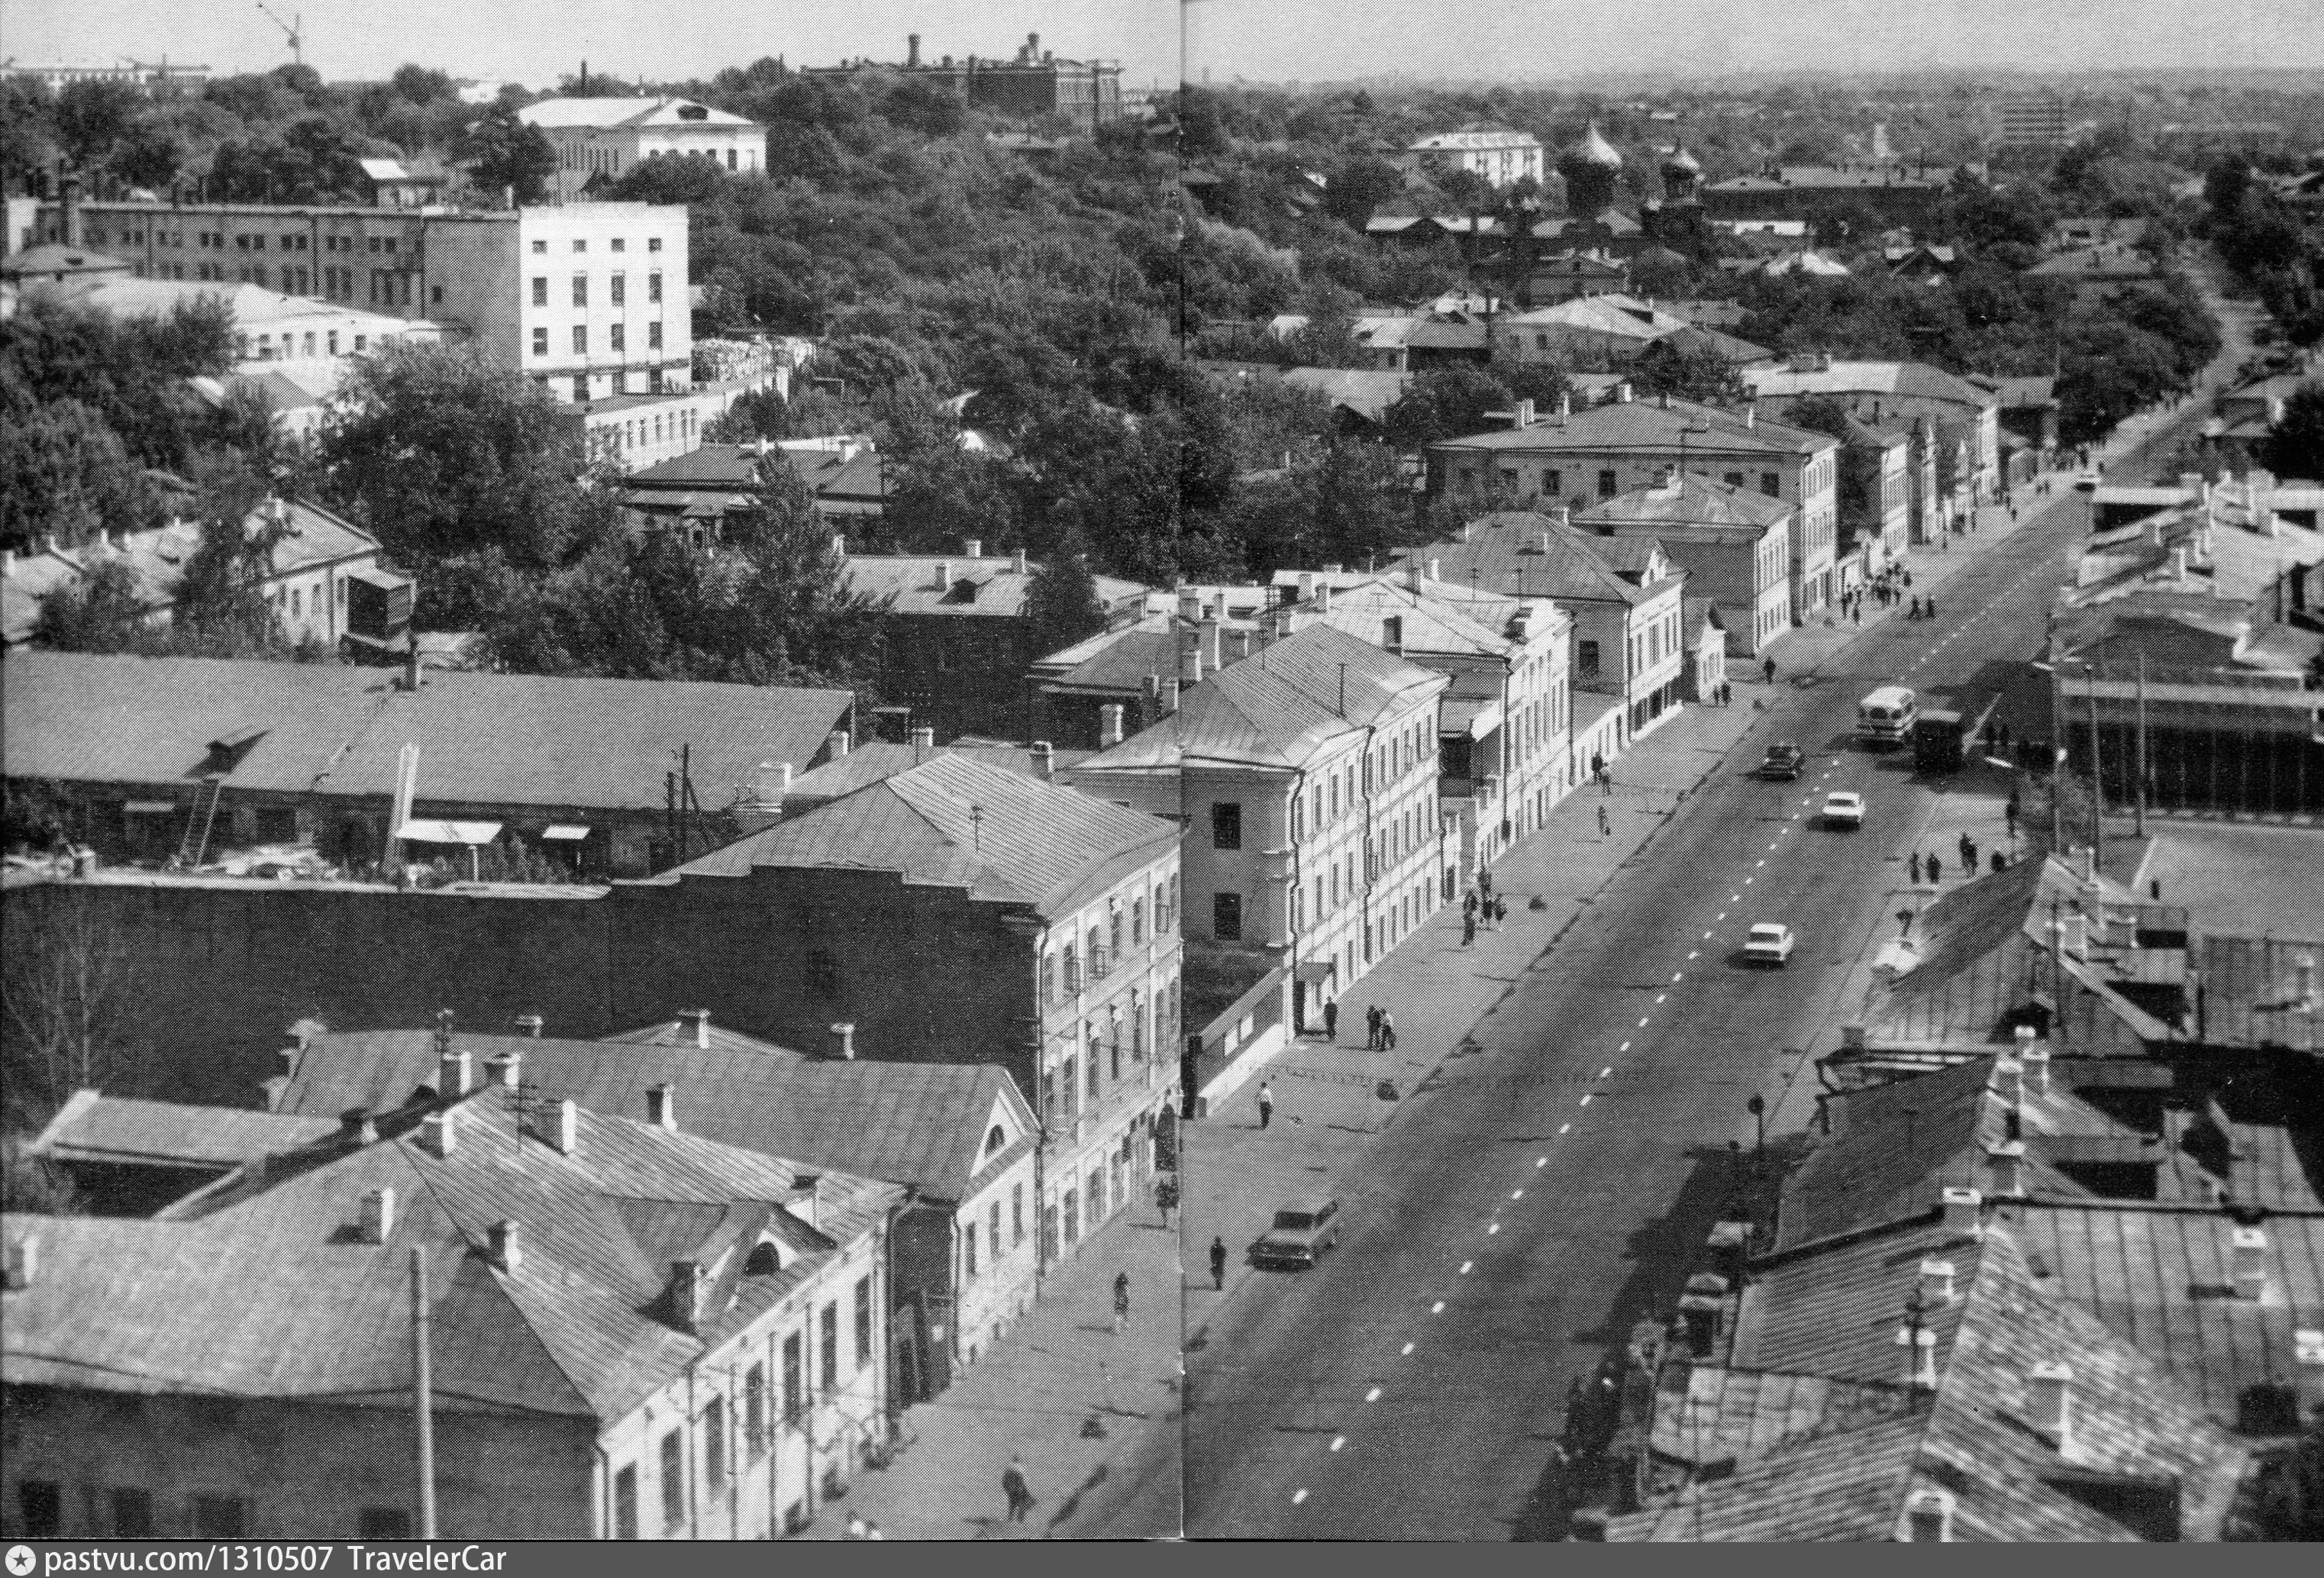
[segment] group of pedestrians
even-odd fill
[[[1912,600],[1907,617],[1911,620],[1932,619],[1936,616],[1933,595],[1924,597],[1915,596]]]
[[[1491,872],[1485,868],[1480,871],[1478,886],[1470,890],[1463,899],[1462,946],[1471,946],[1480,925],[1489,929],[1499,929],[1507,918],[1506,898],[1493,893]],[[1609,825],[1603,806],[1598,809],[1601,832]]]
[[[1908,859],[1908,869],[1913,883],[1917,886],[1924,881],[1932,887],[1940,883],[1944,864],[1941,855],[1933,853],[1924,855],[1915,850]],[[1978,873],[1979,845],[1969,835],[1963,833],[1958,840],[1956,850],[1959,865],[1964,880],[1975,878]],[[1991,852],[1991,871],[1997,872],[2007,869],[2007,856],[1997,849]],[[2017,812],[2014,796],[2006,816],[2013,835]]]

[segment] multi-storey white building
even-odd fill
[[[392,317],[436,321],[568,401],[683,392],[691,383],[692,342],[687,289],[687,218],[684,207],[610,202],[496,211],[274,205],[190,205],[111,202],[40,208],[35,239],[90,247],[130,262],[138,278],[252,283]]]
[[[1292,967],[1295,1023],[1305,1025],[1444,901],[1447,842],[1436,802],[1438,713],[1448,678],[1324,623],[1311,623],[1220,670],[1221,630],[1209,620],[1186,634],[1176,711],[1129,740],[1059,773],[1087,794],[1172,819],[1183,826],[1182,860],[1188,944],[1249,956],[1259,971]]]
[[[757,174],[766,168],[765,128],[747,119],[686,99],[558,98],[537,102],[518,111],[518,119],[544,132],[557,153],[556,190],[567,201],[581,196],[593,179],[617,180],[648,160],[661,158],[705,158],[729,172]]]
[[[1531,134],[1505,128],[1469,128],[1421,138],[1408,146],[1407,156],[1422,169],[1434,174],[1461,169],[1471,171],[1499,188],[1528,177],[1539,181],[1543,173],[1543,145]]]

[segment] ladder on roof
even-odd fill
[[[186,831],[177,855],[177,864],[189,869],[198,866],[207,853],[224,787],[223,776],[214,774],[205,778],[198,789]]]

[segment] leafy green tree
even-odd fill
[[[1745,385],[1732,365],[1717,350],[1706,345],[1684,346],[1667,339],[1649,346],[1637,358],[1631,379],[1636,393],[1648,398],[1664,394],[1704,403],[1739,401],[1747,396]]]
[[[59,147],[53,99],[37,84],[12,77],[0,83],[0,176],[12,190],[29,189],[36,180],[53,164]]]
[[[45,537],[67,546],[78,545],[103,531],[139,530],[152,522],[158,506],[152,489],[116,434],[94,409],[70,399],[36,405],[0,425],[0,544],[19,552],[37,548]]]
[[[715,202],[720,187],[731,178],[713,161],[700,158],[667,157],[646,160],[632,166],[613,183],[607,196],[617,200],[692,206]],[[554,170],[553,149],[549,166],[540,173],[544,180]],[[521,128],[540,136],[538,127]],[[549,147],[543,135],[542,147]]]
[[[1487,412],[1507,409],[1511,396],[1507,384],[1482,367],[1461,365],[1418,374],[1383,415],[1384,438],[1398,451],[1414,451],[1436,442],[1479,433],[1498,425]]]
[[[2324,382],[2311,381],[2303,383],[2286,399],[2282,418],[2272,425],[2259,449],[2263,464],[2278,476],[2324,480]]]
[[[1030,581],[1025,616],[1030,627],[1032,649],[1043,654],[1057,651],[1106,628],[1108,617],[1077,538],[1059,541]]]
[[[544,132],[518,119],[515,107],[504,102],[493,106],[465,133],[454,148],[454,158],[467,167],[473,183],[490,192],[512,188],[516,203],[521,206],[540,202],[557,169],[557,156]],[[654,160],[629,173],[633,177],[665,165],[708,164],[709,161]]]
[[[107,161],[114,149],[137,122],[143,100],[128,84],[106,78],[70,82],[57,96],[53,115],[55,133],[64,152],[76,167],[87,171],[98,169]]]
[[[518,569],[551,568],[582,554],[618,530],[618,508],[610,489],[584,487],[581,430],[547,392],[519,373],[498,366],[474,346],[398,345],[356,363],[320,436],[319,457],[331,496],[399,557],[416,563],[498,549]]]
[[[123,560],[108,559],[95,565],[86,576],[48,593],[42,598],[37,642],[43,647],[64,651],[104,653],[122,652],[134,649],[146,611],[134,573]]]
[[[395,93],[413,105],[424,105],[447,98],[456,98],[457,89],[452,78],[445,72],[411,64],[398,67],[390,78],[390,85]]]
[[[1404,189],[1404,176],[1397,168],[1375,155],[1366,154],[1351,158],[1330,174],[1323,207],[1332,217],[1360,232],[1379,206],[1400,195]]]

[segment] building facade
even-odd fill
[[[564,401],[681,391],[691,383],[692,333],[687,295],[687,221],[684,207],[609,202],[492,212],[315,206],[108,202],[40,207],[33,227],[42,239],[60,241],[77,226],[79,242],[128,260],[138,278],[245,282],[395,318],[438,322],[502,365],[521,371]]]
[[[1450,876],[1436,798],[1440,700],[1450,681],[1370,643],[1317,623],[1261,647],[1253,657],[1216,669],[1216,625],[1196,631],[1185,659],[1176,709],[1159,723],[1061,775],[1089,795],[1168,819],[1183,828],[1187,946],[1253,981],[1278,969],[1292,972],[1295,1023],[1307,1023],[1446,900]]]
[[[1790,555],[1797,506],[1699,475],[1674,475],[1659,485],[1633,490],[1574,513],[1573,525],[1602,535],[1655,540],[1687,575],[1688,600],[1707,599],[1716,607],[1729,649],[1736,657],[1757,656],[1792,628]]]
[[[1432,134],[1408,144],[1406,154],[1420,171],[1436,176],[1462,170],[1476,175],[1496,188],[1506,188],[1525,178],[1539,182],[1544,175],[1543,144],[1530,134],[1502,128],[1475,128]]]
[[[601,186],[617,180],[648,161],[664,158],[706,159],[715,167],[733,173],[760,175],[766,168],[766,131],[750,120],[687,99],[550,98],[518,109],[520,122],[540,129],[558,155],[553,186],[561,202],[583,198],[594,180]]]

